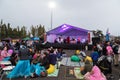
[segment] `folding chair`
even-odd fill
[[[0,79],[1,80],[2,80],[4,76],[8,74],[15,66],[12,66],[11,62],[9,61],[0,61],[0,65],[4,65],[6,66],[2,68],[2,72],[0,73],[2,73]],[[11,80],[11,79],[10,78],[10,80]]]

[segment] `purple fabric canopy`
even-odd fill
[[[64,24],[54,29],[47,32],[47,35],[53,34],[58,35],[71,36],[82,36],[80,35],[85,36],[87,36],[89,30],[87,30],[73,26],[66,24]]]

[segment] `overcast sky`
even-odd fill
[[[18,26],[22,26],[24,25],[29,29],[31,25],[38,25],[40,24],[45,26],[46,30],[50,30],[50,16],[51,12],[49,6],[49,2],[51,1],[55,1],[56,5],[55,9],[53,11],[53,28],[57,28],[56,27],[65,23],[68,24],[78,27],[90,30],[95,30],[99,29],[103,31],[105,35],[105,33],[108,27],[111,35],[116,35],[116,36],[120,35],[120,0],[0,0],[0,19],[4,19],[2,20],[6,23],[11,23],[11,25],[15,27]]]

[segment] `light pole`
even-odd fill
[[[2,24],[0,22],[0,41],[1,39],[1,32]]]
[[[51,28],[52,30],[53,22],[53,9],[54,9],[56,5],[55,6],[55,2],[50,2],[49,5],[51,12],[51,19],[50,20],[51,24]]]

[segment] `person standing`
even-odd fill
[[[113,47],[114,57],[114,66],[118,66],[119,64],[118,57],[119,59],[118,51],[119,47],[118,42],[115,42]]]
[[[102,52],[105,57],[106,57],[104,62],[103,63],[107,66],[108,70],[105,70],[104,74],[108,75],[106,74],[112,74],[112,67],[113,55],[114,55],[113,50],[111,46],[109,41],[106,41],[103,47],[103,51]]]
[[[99,55],[97,51],[97,47],[95,47],[93,52],[91,53],[91,57],[93,61],[93,66],[96,65],[99,57]]]
[[[100,42],[98,43],[97,44],[97,45],[99,56],[103,55],[102,54],[102,50],[103,50]]]

